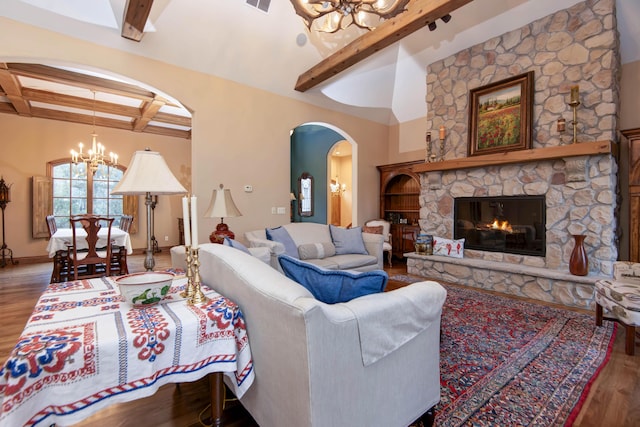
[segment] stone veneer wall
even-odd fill
[[[556,146],[562,143],[555,129],[557,119],[563,116],[567,121],[567,139],[570,132],[571,109],[567,104],[571,85],[579,85],[581,104],[578,109],[578,141],[617,141],[620,62],[614,0],[587,0],[498,37],[493,38],[428,66],[427,83],[427,130],[436,135],[441,124],[447,129],[444,158],[448,160],[467,156],[467,139],[469,90],[516,75],[534,70],[534,98],[532,148]],[[571,234],[586,233],[586,246],[590,264],[590,275],[611,275],[613,262],[617,259],[616,236],[616,193],[617,165],[610,154],[561,160],[426,173],[422,174],[420,225],[426,233],[453,238],[453,198],[467,196],[546,195],[547,211],[546,258],[479,251],[465,251],[465,257],[566,271],[573,244]]]

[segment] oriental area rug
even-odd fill
[[[441,401],[436,407],[436,423],[437,427],[452,426],[555,426],[571,425],[578,414],[591,385],[610,356],[616,329],[615,322],[605,322],[605,326],[596,327],[593,315],[586,314],[450,285],[443,285],[447,290],[447,298],[443,308],[441,334]],[[389,279],[411,283],[420,280],[404,275],[395,275]],[[410,427],[421,427],[420,423]]]

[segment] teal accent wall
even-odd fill
[[[298,179],[303,172],[307,172],[313,176],[313,196],[314,216],[300,218],[298,214],[298,201],[294,201],[294,213],[293,218],[294,222],[304,222],[327,223],[327,195],[327,184],[328,180],[327,171],[327,159],[330,149],[337,142],[345,138],[333,130],[319,125],[304,125],[296,128],[291,136],[291,174],[290,178],[292,191],[299,198]]]

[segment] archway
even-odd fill
[[[347,144],[350,148],[350,168],[348,172],[350,176],[349,197],[350,217],[348,221],[341,219],[341,224],[345,226],[356,222],[357,214],[357,143],[345,132],[331,124],[316,122],[309,122],[297,126],[291,133],[291,154],[290,177],[291,192],[297,197],[292,203],[292,222],[308,222],[331,223],[330,203],[331,191],[331,180],[336,178],[332,175],[331,162],[331,156],[333,148],[339,143]],[[297,207],[299,203],[298,178],[305,172],[312,175],[316,184],[313,191],[314,203],[314,212],[312,216],[301,217],[297,212]]]

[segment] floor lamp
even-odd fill
[[[115,195],[145,195],[145,202],[147,214],[147,246],[144,266],[147,271],[152,271],[155,265],[155,261],[153,257],[152,236],[152,214],[153,196],[162,195],[183,194],[187,192],[170,170],[164,159],[159,153],[146,149],[142,151],[136,151],[123,177],[110,194]]]

